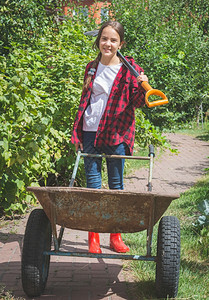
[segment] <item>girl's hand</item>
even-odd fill
[[[77,143],[76,142],[75,147],[77,153],[78,151],[79,150],[83,151],[83,144],[81,143]]]
[[[141,74],[137,77],[137,81],[139,82],[143,82],[144,81],[148,82],[148,77],[143,73],[145,72],[141,72]]]

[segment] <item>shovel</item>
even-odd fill
[[[144,81],[140,83],[146,92],[145,97],[145,102],[146,104],[149,108],[161,105],[167,104],[168,102],[168,100],[164,93],[162,91],[155,89],[154,89],[148,84],[149,83]],[[117,55],[121,60],[126,67],[128,68],[132,75],[136,77],[136,79],[139,75],[139,74],[134,68],[125,58],[119,51],[117,51]],[[93,36],[97,36],[99,31],[100,30],[92,30],[94,31],[89,31],[84,33],[84,35]],[[156,100],[151,102],[147,99],[152,95],[159,96],[162,98],[160,100]]]

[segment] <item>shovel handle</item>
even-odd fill
[[[143,81],[141,84],[143,88],[144,88],[146,92],[145,97],[145,102],[146,104],[149,108],[161,105],[167,104],[168,102],[168,100],[164,93],[162,91],[155,89],[152,88],[148,83],[148,82]],[[156,100],[151,102],[148,101],[148,99],[150,95],[154,95],[162,97],[161,98],[160,100]]]
[[[142,87],[145,89],[146,93],[145,98],[145,102],[148,107],[153,107],[166,104],[168,103],[168,100],[164,93],[159,90],[155,89],[154,89],[148,84],[149,83],[144,81],[144,82],[141,83]],[[117,56],[121,59],[123,63],[136,78],[140,75],[139,74],[134,68],[118,50],[117,52]],[[163,99],[150,102],[148,101],[148,97],[151,95],[156,95],[161,97]]]

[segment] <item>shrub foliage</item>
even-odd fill
[[[170,128],[177,124],[181,124],[196,119],[202,105],[204,113],[209,107],[209,41],[208,37],[209,29],[209,8],[207,0],[190,1],[172,0],[139,1],[131,0],[126,1],[122,0],[117,1],[113,0],[112,5],[113,16],[125,26],[127,47],[124,52],[133,56],[149,76],[150,83],[153,87],[161,90],[165,93],[169,100],[169,104],[160,108],[159,107],[151,110],[147,108],[145,112],[151,122],[162,128]]]
[[[83,34],[86,27],[76,20],[72,21],[70,18],[60,23],[58,29],[50,19],[44,20],[42,26],[47,26],[41,31],[33,32],[34,36],[33,43],[30,39],[27,44],[28,32],[23,32],[24,26],[20,30],[25,40],[18,43],[17,34],[9,42],[2,52],[0,58],[0,149],[0,206],[8,214],[16,211],[24,213],[28,203],[32,200],[32,196],[26,192],[26,187],[30,185],[52,185],[56,184],[68,185],[75,157],[74,150],[70,142],[70,136],[72,125],[78,105],[82,88],[83,78],[86,62],[91,59],[91,43]],[[12,10],[15,5],[13,1],[8,9]],[[22,3],[32,3],[34,1],[22,1]],[[19,9],[19,1],[15,9]],[[40,10],[45,8],[40,5]],[[34,14],[37,18],[37,10]],[[10,32],[11,38],[14,32]]]

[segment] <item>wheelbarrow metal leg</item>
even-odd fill
[[[156,202],[153,196],[152,203],[152,204],[150,208],[149,225],[147,231],[147,256],[151,256],[152,246],[153,229],[154,225],[155,208]]]
[[[58,252],[61,244],[62,238],[64,233],[64,229],[66,228],[62,227],[60,229],[59,236],[57,239],[57,232],[55,235],[53,231],[53,240],[54,244],[55,252]]]
[[[57,232],[57,228],[56,223],[57,225],[56,207],[53,205],[50,206],[51,217],[51,221],[50,221],[52,229],[53,237],[53,239],[55,251],[59,251],[60,246],[64,231],[64,227],[61,227],[60,229],[59,236],[58,238]]]
[[[154,147],[155,146],[151,145],[149,147],[149,154],[150,160],[149,169],[148,184],[148,191],[152,191],[152,175],[153,165],[155,153],[154,152]]]
[[[64,229],[66,228],[62,227],[61,226],[58,239],[58,242],[59,248],[60,246],[64,232]]]

